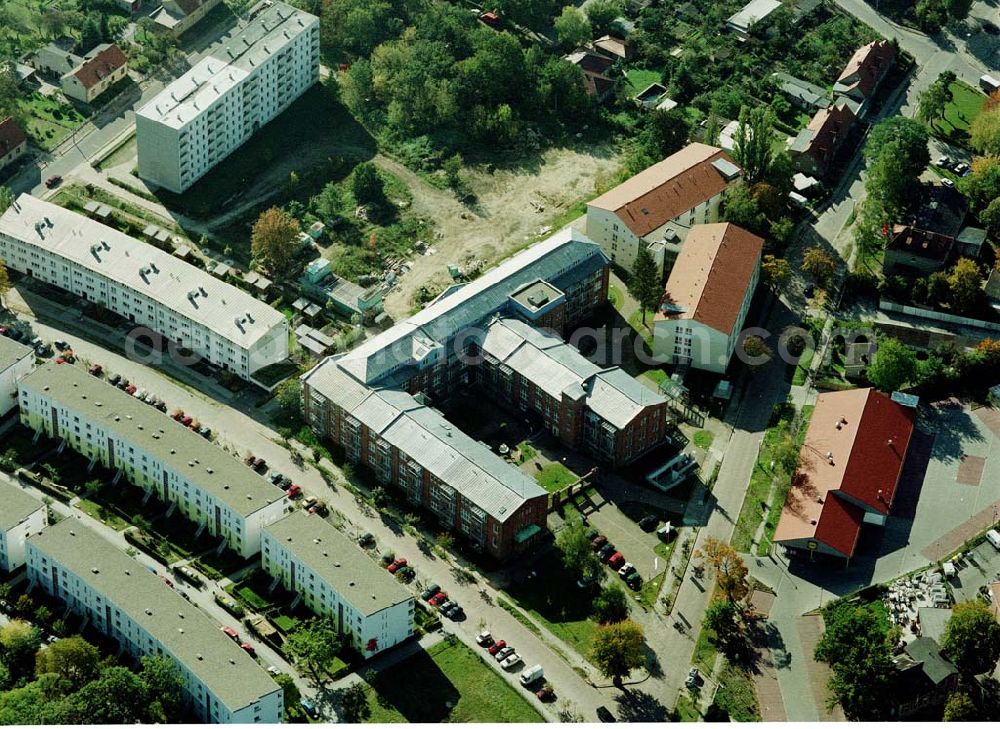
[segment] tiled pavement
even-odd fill
[[[974,515],[968,520],[928,545],[921,553],[932,562],[937,562],[958,550],[966,541],[985,530],[995,523],[1000,512],[1000,501],[996,501]]]
[[[772,650],[774,646],[773,635],[774,626],[768,625],[769,629],[765,635],[766,644],[761,647],[756,666],[758,671],[753,674],[753,679],[762,721],[767,722],[783,722],[788,720],[779,684]],[[766,624],[775,595],[757,590],[751,596],[751,603],[754,609],[763,619]]]
[[[836,705],[832,710],[828,708],[828,692],[827,687],[831,672],[828,666],[813,659],[813,654],[824,628],[822,617],[816,614],[808,614],[799,617],[796,622],[803,649],[803,658],[805,662],[820,721],[846,721],[840,706]]]

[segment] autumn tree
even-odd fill
[[[971,676],[992,672],[1000,659],[1000,626],[988,606],[976,600],[955,604],[951,616],[947,621],[942,642],[943,653],[964,675]]]
[[[768,254],[763,257],[761,265],[761,275],[767,286],[774,291],[780,291],[785,288],[791,279],[792,275],[792,270],[790,264],[784,259],[775,257],[774,255]]]
[[[738,354],[742,354],[747,358],[746,363],[752,370],[756,370],[762,367],[770,360],[773,355],[773,351],[768,345],[763,338],[757,335],[748,335],[742,341],[742,348],[738,350]]]
[[[645,665],[645,653],[644,634],[641,626],[629,620],[599,626],[593,641],[592,654],[594,664],[605,677],[612,679],[615,686],[621,687],[623,678],[633,671]]]
[[[967,722],[974,721],[980,717],[975,705],[967,693],[961,691],[957,691],[949,695],[945,705],[943,715],[943,721],[948,722]]]
[[[837,268],[837,263],[831,254],[821,248],[811,247],[804,252],[802,270],[809,275],[821,286],[828,286],[832,280]]]
[[[989,155],[1000,155],[1000,106],[988,111],[982,112],[972,121],[969,130],[971,144],[976,150]]]
[[[251,242],[251,251],[253,258],[262,264],[266,269],[274,274],[287,274],[298,249],[299,222],[280,208],[273,207],[262,212],[252,229]]]
[[[750,589],[748,578],[749,573],[742,559],[730,544],[712,537],[707,537],[702,549],[698,549],[692,554],[696,560],[712,569],[718,586],[727,601],[734,604],[738,604],[748,596]]]
[[[963,257],[958,260],[947,276],[951,294],[951,305],[959,312],[965,314],[973,313],[983,296],[981,272],[974,261]]]
[[[646,311],[655,311],[663,296],[663,289],[657,269],[656,263],[651,254],[645,246],[640,245],[639,249],[628,284],[629,293],[637,300],[641,312],[643,325],[646,324]]]

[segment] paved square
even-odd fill
[[[956,477],[956,482],[960,484],[979,486],[985,468],[986,460],[984,457],[963,455],[960,461]]]

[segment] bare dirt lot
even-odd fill
[[[428,242],[436,252],[430,255],[415,255],[410,269],[385,299],[385,309],[396,320],[407,316],[415,305],[415,295],[422,285],[438,291],[451,282],[447,267],[451,262],[461,266],[472,260],[483,260],[488,267],[541,235],[542,229],[565,215],[568,210],[596,195],[595,181],[611,178],[621,162],[611,147],[598,147],[550,150],[543,153],[535,165],[514,170],[497,170],[493,173],[477,168],[465,172],[469,187],[476,195],[476,203],[468,206],[457,200],[453,192],[436,188],[401,164],[379,155],[376,164],[405,182],[413,195],[412,212],[431,221],[440,238]]]

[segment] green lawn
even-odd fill
[[[367,723],[541,723],[544,719],[528,702],[523,694],[496,675],[479,654],[461,643],[449,645],[446,640],[378,674],[370,682],[369,701],[371,712]]]
[[[931,128],[935,134],[953,143],[962,144],[968,143],[968,130],[972,122],[979,114],[986,100],[985,95],[975,88],[961,81],[955,81],[949,87],[953,97],[952,101],[946,106],[943,120],[934,123]]]
[[[768,505],[768,511],[762,536],[757,551],[758,556],[764,556],[768,554],[777,525],[780,518],[781,512],[791,486],[790,480],[785,480],[780,483]],[[805,434],[814,406],[810,405],[804,405],[802,423],[798,436],[798,442],[800,446],[804,440]]]
[[[117,531],[122,531],[131,525],[120,517],[101,505],[89,500],[81,498],[76,505],[79,509]]]
[[[675,709],[680,722],[697,722],[701,721],[701,716],[695,704],[687,693],[681,693],[678,697]]]
[[[712,432],[707,430],[702,430],[695,433],[693,437],[693,441],[696,447],[707,450],[711,445],[714,439],[714,436]]]
[[[282,614],[272,617],[272,621],[282,632],[289,633],[295,629],[299,624],[299,620],[291,616]]]
[[[806,382],[806,375],[811,365],[812,360],[815,354],[815,350],[811,347],[807,346],[803,352],[795,368],[792,381],[792,385],[804,385]]]
[[[649,580],[643,583],[636,597],[639,604],[648,610],[652,610],[654,606],[666,575],[666,569]]]
[[[578,481],[580,478],[561,463],[556,462],[547,464],[539,471],[535,471],[535,477],[540,486],[550,493],[558,491]]]
[[[627,76],[627,81],[630,91],[630,95],[634,96],[643,90],[651,84],[661,82],[662,78],[662,72],[654,70],[634,68],[628,71]]]

